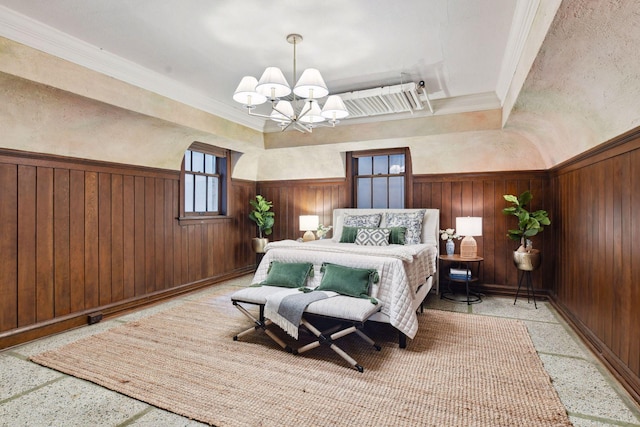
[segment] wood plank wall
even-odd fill
[[[348,190],[344,179],[328,179],[326,180],[301,180],[279,181],[265,181],[257,183],[257,194],[261,194],[268,200],[272,201],[275,214],[275,224],[272,235],[267,237],[271,240],[296,239],[304,234],[299,229],[299,215],[319,214],[319,222],[325,225],[332,224],[333,209],[338,208],[349,207],[352,193]]]
[[[554,214],[548,189],[549,184],[546,172],[538,171],[506,172],[480,174],[424,175],[414,176],[413,190],[414,207],[440,208],[440,228],[455,228],[456,217],[465,216],[477,216],[483,218],[483,236],[474,237],[478,245],[478,255],[484,258],[482,280],[485,287],[497,292],[513,293],[518,286],[518,271],[512,262],[512,253],[520,244],[505,237],[509,228],[515,228],[517,223],[514,217],[504,215],[501,210],[508,205],[503,198],[504,193],[518,195],[529,189],[534,196],[529,210],[546,209],[553,220]],[[552,287],[554,250],[550,230],[545,230],[532,239],[534,246],[542,251],[542,267],[532,274],[534,287],[539,291],[547,291]],[[441,253],[445,253],[444,242],[441,241]],[[458,254],[460,241],[455,241]]]
[[[640,192],[637,186],[640,181],[640,127],[549,171],[555,202],[556,221],[554,229],[558,246],[555,273],[555,301],[563,313],[618,376],[636,400],[640,402],[640,266]]]
[[[131,304],[188,285],[239,272],[250,272],[255,266],[256,259],[249,243],[254,231],[248,218],[248,201],[255,193],[255,182],[233,180],[230,195],[230,216],[210,222],[180,224],[178,220],[179,172],[79,160],[0,150],[0,255],[0,343],[6,347],[20,341],[14,334],[23,333],[35,338],[36,325],[47,325],[106,307]]]

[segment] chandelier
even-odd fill
[[[282,98],[287,97],[292,91],[280,68],[275,67],[266,68],[259,81],[253,76],[244,76],[234,93],[233,99],[242,104],[247,110],[249,115],[271,119],[284,131],[291,127],[303,132],[312,132],[313,128],[319,126],[333,126],[349,114],[340,96],[332,95],[328,97],[323,107],[319,105],[318,100],[328,95],[329,91],[319,71],[313,68],[305,69],[293,89],[293,104],[297,104],[297,97],[304,102],[300,111],[296,112],[291,102]],[[295,82],[296,74],[296,45],[304,40],[300,34],[289,34],[286,38],[287,42],[293,45],[293,76]],[[272,104],[270,115],[260,114],[252,111],[258,106],[268,101]]]

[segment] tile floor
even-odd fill
[[[250,275],[214,287],[133,313],[29,343],[0,352],[0,426],[65,426],[202,426],[202,424],[84,381],[35,364],[28,360],[29,356],[58,347],[81,338],[180,304],[189,299],[198,299],[208,294],[217,294],[250,284]],[[571,419],[575,426],[640,426],[640,409],[585,347],[549,304],[539,302],[537,310],[523,298],[514,306],[512,298],[485,297],[483,302],[469,306],[441,299],[431,294],[426,300],[426,308],[519,319],[526,324],[536,348]]]

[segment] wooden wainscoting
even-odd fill
[[[313,214],[319,215],[319,221],[323,224],[332,224],[333,209],[348,207],[351,202],[351,191],[347,189],[345,179],[335,179],[275,181],[265,181],[257,183],[257,193],[262,195],[268,200],[272,201],[275,214],[275,225],[270,240],[296,239],[304,234],[298,228],[300,215]]]
[[[87,313],[102,311],[116,312],[119,307],[127,308],[212,282],[219,278],[250,271],[255,267],[256,258],[249,245],[255,231],[247,218],[249,208],[248,201],[255,193],[255,182],[232,181],[229,216],[211,221],[181,225],[178,220],[179,190],[179,172],[18,152],[0,149],[0,223],[2,227],[0,244],[0,348],[63,329],[85,323]]]
[[[450,175],[422,175],[414,176],[413,185],[414,193],[413,198],[415,207],[426,207],[440,209],[440,228],[455,228],[456,217],[465,216],[478,216],[483,218],[483,236],[475,237],[478,245],[478,255],[484,257],[483,270],[483,286],[495,293],[513,294],[518,285],[518,272],[512,261],[512,252],[520,245],[506,237],[508,228],[516,228],[517,222],[515,218],[503,214],[502,209],[508,205],[502,195],[507,194],[519,195],[526,190],[530,190],[534,196],[530,210],[544,209],[548,211],[552,221],[552,226],[532,239],[535,247],[542,251],[542,267],[532,274],[535,290],[545,293],[553,286],[554,251],[552,231],[554,214],[552,207],[548,176],[545,171],[528,171],[523,172],[469,173]],[[441,242],[441,253],[445,253],[444,242]],[[456,253],[458,253],[460,241],[456,241]]]
[[[640,404],[640,193],[638,185],[640,181],[640,127],[551,170],[557,220],[555,227],[558,245],[555,284],[555,301],[558,307],[592,347],[619,377]]]

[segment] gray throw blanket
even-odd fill
[[[265,306],[265,317],[269,319],[279,326],[291,336],[298,340],[298,330],[303,313],[307,306],[313,302],[331,297],[338,294],[334,292],[317,291],[307,292],[303,292],[292,294],[286,292],[273,294],[267,298]]]

